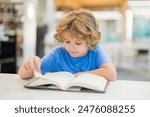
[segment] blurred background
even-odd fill
[[[102,37],[101,42],[111,57],[117,69],[118,73],[118,79],[129,80],[150,81],[150,0],[0,0],[0,73],[17,73],[19,67],[23,62],[26,59],[34,55],[37,55],[41,57],[53,49],[61,45],[54,39],[53,35],[57,23],[64,15],[70,11],[81,8],[85,8],[91,10],[96,18],[99,24]]]

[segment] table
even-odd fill
[[[19,74],[6,74],[0,73],[0,99],[3,100],[118,100],[127,99],[133,100],[137,99],[144,100],[149,100],[150,98],[150,82],[133,81],[121,80],[111,81],[108,86],[106,92],[107,93],[98,93],[72,92],[62,91],[48,90],[44,90],[30,89],[24,88],[24,85],[35,79],[23,80],[17,75]]]

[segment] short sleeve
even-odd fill
[[[55,65],[56,58],[55,60],[56,50],[55,50],[51,52],[50,52],[41,59],[41,64],[40,69],[41,67],[41,73],[44,74],[47,72],[53,72],[53,70],[55,66],[54,63]]]
[[[105,63],[110,62],[111,62],[110,56],[109,56],[104,48],[99,44],[98,44],[95,49],[96,53],[96,63],[98,68],[102,67]]]

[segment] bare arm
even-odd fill
[[[26,79],[30,78],[34,76],[34,71],[40,72],[40,58],[38,56],[34,56],[34,57],[27,59],[20,67],[18,73],[19,75],[22,79]]]
[[[115,67],[113,63],[109,62],[107,63],[102,66],[102,67],[91,71],[85,72],[80,72],[74,75],[78,75],[84,73],[90,73],[98,75],[103,77],[107,80],[112,81],[112,80],[116,80],[117,76],[116,68]]]

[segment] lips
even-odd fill
[[[78,52],[69,52],[70,54],[71,55],[75,57],[78,55]]]
[[[75,53],[79,53],[77,52],[69,52],[75,54]]]

